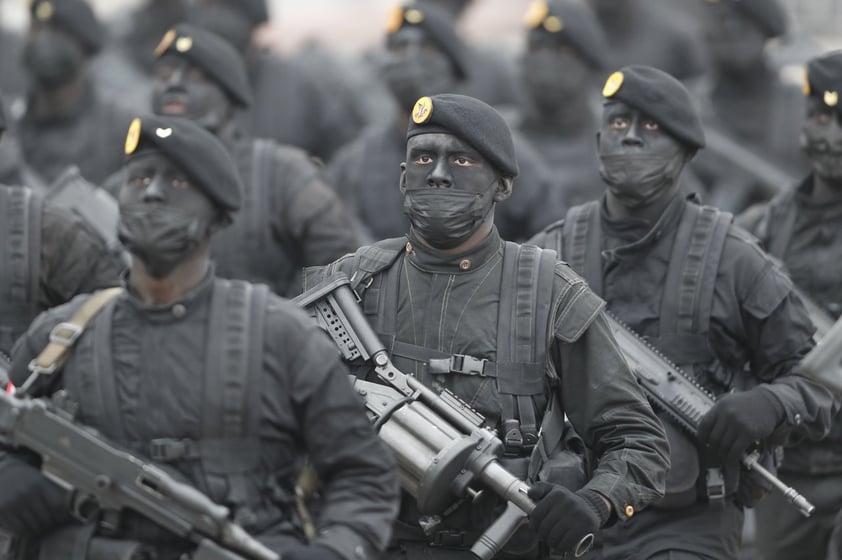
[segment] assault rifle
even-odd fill
[[[662,410],[682,429],[695,438],[697,434],[698,425],[702,418],[715,404],[714,398],[694,380],[615,317],[608,313],[607,317],[613,333],[629,364],[634,375],[646,394],[656,407]],[[806,517],[810,516],[815,508],[808,500],[783,482],[759,463],[760,455],[756,450],[747,453],[742,459],[742,466],[762,478],[778,491]]]
[[[396,368],[391,362],[386,349],[366,320],[345,274],[337,273],[293,301],[311,312],[318,324],[328,332],[347,361],[361,360],[373,364],[375,372],[385,384],[369,382],[351,376],[355,389],[363,398],[370,417],[384,442],[398,461],[401,486],[416,499],[419,510],[425,514],[440,514],[460,498],[474,498],[480,493],[475,484],[480,483],[507,501],[506,509],[472,546],[471,552],[482,560],[493,559],[527,518],[536,505],[527,497],[528,485],[503,468],[498,460],[504,446],[494,431],[483,427],[484,417],[453,393],[446,391],[439,394]],[[577,545],[572,554],[579,558],[591,548],[594,536],[588,533]]]
[[[73,513],[82,521],[93,521],[100,509],[118,510],[129,509],[147,518],[175,534],[196,544],[197,548],[191,556],[192,560],[280,560],[280,556],[264,546],[229,519],[229,509],[215,503],[193,487],[178,481],[161,469],[107,443],[93,430],[75,423],[60,391],[50,400],[14,397],[0,390],[0,441],[8,446],[25,448],[38,454],[42,460],[41,471],[52,481],[73,493]]]

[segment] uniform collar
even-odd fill
[[[215,278],[214,266],[210,263],[204,277],[197,286],[190,291],[180,300],[169,304],[147,304],[141,301],[128,281],[128,271],[123,272],[122,281],[127,300],[133,308],[152,322],[161,323],[173,323],[182,320],[189,315],[196,309],[204,305],[210,298]]]
[[[602,226],[607,236],[619,239],[625,244],[621,248],[631,251],[646,248],[656,243],[662,238],[677,227],[687,203],[699,203],[698,195],[694,194],[683,196],[678,192],[653,226],[642,220],[631,218],[614,218],[608,215],[605,195],[603,195],[600,212]]]
[[[419,269],[428,272],[452,274],[465,274],[470,273],[492,260],[494,256],[502,252],[502,241],[495,225],[488,236],[475,247],[463,253],[455,254],[449,254],[424,246],[417,238],[413,232],[408,233],[408,242],[406,248],[407,260]]]

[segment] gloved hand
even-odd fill
[[[530,526],[550,548],[560,552],[573,550],[585,535],[595,532],[605,524],[610,515],[610,511],[603,498],[592,490],[584,489],[575,493],[562,486],[552,484],[545,482],[537,482],[529,489],[528,496],[536,503],[536,507],[529,517]]]
[[[37,468],[15,455],[0,453],[0,527],[17,536],[35,536],[40,535],[72,519],[68,507],[69,503],[68,492],[47,479]]]
[[[282,554],[283,560],[345,560],[338,553],[329,547],[317,544],[301,545],[289,550],[285,550]]]
[[[781,402],[769,391],[761,386],[748,391],[729,394],[720,398],[713,407],[702,419],[699,425],[698,434],[699,443],[707,452],[709,460],[716,457],[730,461],[739,460],[753,443],[768,438],[785,418],[785,410]]]

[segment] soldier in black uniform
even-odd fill
[[[410,225],[408,235],[367,246],[329,266],[305,271],[305,287],[310,287],[335,270],[346,273],[361,296],[364,311],[400,369],[437,389],[449,388],[481,412],[505,442],[505,465],[521,476],[536,481],[530,494],[538,503],[530,524],[537,533],[522,534],[508,550],[520,558],[548,558],[548,546],[564,553],[584,536],[613,521],[626,520],[659,496],[668,460],[663,431],[621,357],[602,313],[603,304],[554,252],[503,241],[494,224],[494,207],[508,198],[519,169],[510,130],[499,113],[479,100],[451,93],[420,98],[413,109],[406,142],[406,162],[401,164],[400,187]],[[414,500],[406,494],[388,558],[472,558],[468,549],[495,513],[496,500],[489,495],[442,515],[436,527],[420,516]],[[582,479],[570,489],[563,487],[552,451],[562,437],[565,413],[597,458],[591,480]],[[529,467],[529,459],[542,427],[541,450],[552,458]],[[555,412],[545,414],[549,401]]]
[[[268,284],[279,295],[289,295],[299,290],[298,277],[302,267],[327,264],[362,245],[356,232],[360,229],[334,192],[323,180],[319,169],[302,150],[289,146],[281,146],[268,139],[256,139],[243,132],[236,118],[236,110],[250,107],[252,97],[244,66],[239,54],[226,41],[203,29],[183,23],[166,34],[156,51],[159,58],[153,96],[153,109],[157,114],[187,117],[214,133],[222,140],[233,156],[245,188],[244,207],[232,226],[213,238],[211,250],[218,276]]]
[[[758,211],[748,212],[737,220],[758,237],[768,252],[782,261],[794,283],[804,294],[819,305],[834,319],[842,315],[842,287],[838,281],[842,272],[842,233],[838,225],[842,212],[842,109],[842,51],[835,51],[811,60],[807,67],[807,77],[804,90],[807,97],[807,108],[802,127],[803,148],[811,163],[812,171],[795,190],[787,190]],[[786,507],[785,500],[777,495],[768,497],[757,509],[757,546],[763,560],[791,560],[829,558],[830,551],[842,545],[842,418],[837,415],[830,436],[819,442],[805,442],[785,450],[783,463],[778,467],[781,478],[807,497],[817,508],[812,517],[806,520],[796,512]],[[834,518],[838,528],[834,535]]]
[[[252,107],[241,115],[244,130],[256,137],[273,139],[281,143],[299,147],[327,162],[339,147],[352,140],[365,121],[363,113],[347,91],[337,91],[338,84],[329,77],[325,79],[320,73],[330,71],[330,66],[310,68],[311,59],[305,59],[303,63],[291,57],[283,58],[254,46],[251,39],[255,29],[270,19],[266,0],[195,0],[190,15],[190,21],[223,37],[236,47],[244,58],[254,97]]]
[[[270,293],[265,286],[217,278],[209,259],[210,237],[227,224],[241,205],[242,190],[235,166],[225,147],[211,134],[188,120],[150,116],[134,120],[126,137],[126,181],[120,191],[120,238],[134,258],[122,289],[111,293],[71,348],[60,376],[43,376],[31,384],[35,397],[63,389],[78,406],[77,420],[96,429],[111,442],[175,470],[212,499],[229,507],[235,520],[286,560],[357,560],[371,558],[385,545],[396,510],[397,480],[392,461],[372,429],[332,344],[295,305]],[[68,517],[66,492],[42,476],[25,453],[6,453],[0,461],[0,478],[16,482],[0,487],[0,528],[38,540],[45,558],[88,558],[98,546],[99,528],[91,532]],[[70,320],[93,298],[81,297],[41,315],[14,349],[11,377],[19,387],[32,372],[45,365],[39,356],[57,325]],[[159,560],[175,560],[192,545],[129,510],[110,517],[113,541],[134,541],[153,549]],[[306,453],[324,485],[315,541],[306,545],[293,499],[293,483]]]
[[[109,100],[100,98],[95,92],[86,66],[89,60],[102,47],[103,31],[92,10],[83,0],[37,0],[31,3],[31,23],[23,55],[23,62],[32,84],[27,94],[25,111],[17,123],[16,132],[24,163],[33,170],[45,184],[49,184],[70,165],[77,164],[83,177],[95,184],[100,184],[121,166],[121,157],[112,147],[119,144],[130,117]]]
[[[401,162],[405,159],[404,141],[411,108],[420,96],[454,91],[468,74],[466,48],[451,23],[437,10],[410,4],[394,7],[387,22],[386,55],[381,68],[382,77],[397,103],[396,111],[386,123],[366,129],[358,139],[343,147],[328,167],[328,178],[340,196],[368,228],[374,239],[398,236],[406,232],[407,222],[400,212],[402,196],[398,188]],[[553,220],[553,215],[546,213],[551,182],[548,171],[533,148],[523,138],[516,138],[516,151],[525,171],[518,179],[510,205],[502,208],[497,218],[497,226],[505,239],[524,239]]]
[[[527,30],[527,50],[523,58],[521,68],[527,96],[521,108],[518,129],[541,155],[550,169],[554,184],[547,205],[554,208],[559,218],[571,207],[600,197],[604,187],[598,173],[598,161],[593,147],[595,134],[598,127],[595,98],[598,94],[595,79],[608,65],[609,54],[606,39],[599,23],[588,6],[574,0],[538,0],[531,5],[525,19]]]
[[[120,265],[109,252],[105,243],[81,218],[45,202],[28,188],[0,185],[0,353],[9,355],[15,341],[41,311],[67,302],[75,295],[119,284]],[[5,120],[0,97],[0,138],[5,128]]]
[[[720,0],[716,2],[704,2],[707,16],[703,19],[711,61],[710,80],[702,94],[702,117],[705,125],[771,163],[783,172],[796,178],[806,171],[806,164],[798,146],[799,117],[803,112],[803,98],[797,84],[785,83],[767,54],[769,42],[784,35],[787,27],[785,6],[778,0]],[[728,147],[711,139],[709,148],[701,153],[691,166],[706,187],[706,202],[729,211],[741,211],[750,204],[770,198],[768,191],[794,185],[770,185],[754,173],[751,165],[740,165],[731,159]]]
[[[670,442],[672,467],[667,480],[667,496],[629,523],[618,525],[605,532],[603,558],[736,560],[745,506],[752,506],[760,490],[736,462],[751,444],[761,441],[761,450],[783,443],[788,436],[821,439],[829,429],[834,400],[828,391],[792,371],[812,346],[813,327],[803,305],[793,291],[791,281],[746,232],[731,225],[731,215],[703,205],[680,191],[682,168],[706,144],[699,116],[689,92],[674,78],[649,66],[628,66],[608,77],[603,93],[606,99],[598,142],[600,172],[608,187],[603,199],[570,209],[565,219],[531,240],[540,246],[556,249],[602,298],[614,314],[720,398],[699,425],[699,449],[664,416]],[[723,468],[725,495],[722,499],[718,473],[705,468]]]

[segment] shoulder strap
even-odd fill
[[[50,341],[38,356],[30,363],[29,368],[33,374],[51,374],[60,368],[68,358],[70,351],[89,323],[100,311],[104,306],[124,290],[119,287],[114,287],[96,292],[87,299],[74,314],[69,321],[60,323],[53,328],[50,334]]]
[[[572,269],[585,279],[590,287],[598,295],[602,295],[602,260],[601,253],[602,249],[601,230],[599,222],[599,201],[592,201],[585,204],[571,208],[566,215],[563,234],[564,249],[561,256],[570,265]]]
[[[271,141],[264,139],[256,139],[253,143],[251,167],[251,179],[249,187],[243,190],[243,218],[245,219],[246,237],[253,242],[258,243],[261,248],[269,248],[269,237],[270,231],[268,215],[271,207],[269,199],[270,190],[274,185],[273,173],[274,169],[273,154],[274,145]]]

